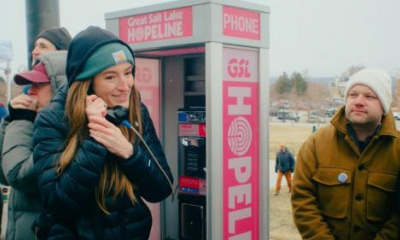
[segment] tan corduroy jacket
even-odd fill
[[[393,239],[399,239],[400,222],[395,210],[396,179],[400,169],[400,133],[396,130],[394,118],[391,112],[383,118],[381,128],[361,154],[346,128],[346,120],[343,107],[333,118],[330,125],[325,126],[313,134],[306,140],[298,154],[291,197],[294,221],[303,239],[311,239],[320,240],[324,239],[347,240]]]

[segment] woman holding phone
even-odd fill
[[[135,64],[134,54],[129,46],[107,31],[97,27],[90,27],[75,35],[70,44],[67,60],[67,69],[68,85],[55,96],[48,108],[41,112],[36,123],[34,142],[36,146],[34,153],[35,168],[39,173],[38,182],[45,208],[54,217],[54,223],[48,234],[48,239],[148,239],[152,223],[151,214],[142,199],[152,202],[162,201],[171,194],[172,176],[161,144],[157,136],[146,106],[142,103],[134,82]],[[116,126],[106,118],[107,110],[117,106],[127,108],[125,119],[134,125],[150,149],[146,148],[135,132],[123,126]]]

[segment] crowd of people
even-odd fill
[[[164,200],[171,194],[173,178],[164,152],[146,106],[141,102],[139,93],[135,85],[135,59],[133,49],[110,32],[101,28],[90,26],[72,38],[64,27],[45,28],[37,37],[32,54],[32,70],[16,74],[13,81],[18,85],[24,85],[23,91],[6,105],[0,105],[0,183],[11,188],[8,202],[6,240],[51,239],[148,239],[152,223],[151,213],[144,201],[157,202]],[[117,107],[125,113],[117,117],[134,124],[135,129],[129,129],[108,116]]]

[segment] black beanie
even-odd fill
[[[79,33],[72,39],[68,50],[66,72],[69,87],[74,81],[82,81],[86,79],[76,79],[77,76],[82,72],[85,65],[89,58],[101,47],[107,44],[114,43],[119,43],[127,47],[134,59],[134,54],[131,48],[124,42],[117,37],[112,33],[104,29],[94,26],[90,26],[84,30]],[[133,76],[135,76],[135,66],[133,66],[132,71]]]
[[[50,28],[46,29],[39,33],[39,34],[36,38],[36,39],[40,38],[44,38],[54,44],[57,50],[68,50],[69,44],[71,40],[71,37],[69,33],[66,28],[62,27],[53,27],[55,28]]]

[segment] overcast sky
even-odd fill
[[[271,11],[270,18],[270,76],[277,76],[286,70],[289,74],[295,71],[303,72],[307,71],[310,77],[334,77],[341,74],[349,67],[355,65],[385,69],[392,75],[400,75],[400,16],[400,0],[272,0],[247,0],[269,6]],[[73,36],[90,25],[105,27],[104,13],[158,3],[167,2],[169,0],[148,0],[144,1],[118,0],[113,1],[105,0],[92,1],[88,0],[60,0],[60,23],[70,31]],[[13,73],[27,65],[25,10],[25,0],[0,0],[0,40],[12,40],[14,52],[14,59],[12,63]]]

